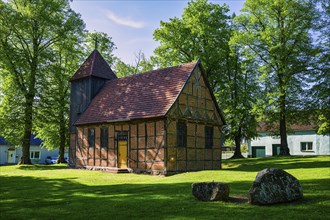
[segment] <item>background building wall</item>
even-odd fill
[[[314,131],[295,131],[297,132],[292,132],[288,134],[288,146],[290,150],[290,154],[293,155],[309,156],[316,155],[330,155],[330,135],[319,135]],[[272,136],[268,133],[260,133],[258,137],[250,141],[248,146],[249,150],[249,156],[253,155],[252,154],[252,146],[265,146],[266,156],[272,156],[273,152],[272,151],[272,144],[280,144],[280,138],[276,136]],[[313,151],[301,151],[301,142],[312,142],[313,147]]]

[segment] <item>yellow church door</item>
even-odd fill
[[[121,140],[119,141],[118,142],[118,168],[127,168],[127,140]]]

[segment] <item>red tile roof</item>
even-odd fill
[[[108,64],[97,50],[94,50],[90,55],[80,67],[73,76],[70,81],[76,80],[91,76],[95,76],[100,78],[109,79],[116,79],[117,77],[113,72]]]
[[[92,101],[87,109],[74,124],[78,125],[100,123],[106,122],[144,118],[150,118],[164,116],[175,101],[198,62],[193,62],[178,66],[161,69],[156,70],[123,78],[109,80]]]

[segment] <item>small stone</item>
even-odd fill
[[[303,198],[303,190],[299,181],[295,177],[281,169],[275,168],[268,168],[261,171],[257,174],[256,179],[252,185],[248,192],[248,197],[249,203],[253,204],[262,205],[270,205],[272,204],[289,202],[301,199]]]
[[[192,192],[193,196],[199,200],[204,201],[228,201],[229,197],[229,186],[227,183],[217,182],[202,182],[198,183],[193,183],[192,186]]]

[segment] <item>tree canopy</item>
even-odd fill
[[[316,8],[318,13],[318,17],[314,21],[314,33],[317,37],[314,37],[318,52],[316,55],[316,62],[313,63],[313,76],[311,82],[313,85],[309,94],[312,99],[310,99],[309,107],[312,111],[317,117],[317,119],[313,119],[318,123],[319,128],[318,131],[319,134],[325,134],[330,133],[330,2],[325,0],[315,0]]]
[[[235,36],[235,42],[242,48],[247,48],[252,56],[255,63],[259,65],[258,72],[263,82],[264,96],[261,107],[263,110],[264,119],[271,122],[277,121],[279,126],[281,141],[280,155],[290,155],[287,141],[287,121],[290,114],[298,111],[304,109],[308,85],[308,76],[311,72],[310,69],[314,61],[315,51],[312,42],[311,29],[312,31],[312,23],[316,15],[314,6],[310,1],[300,0],[287,1],[283,0],[270,1],[264,0],[246,0],[241,15],[234,18],[239,30]]]
[[[51,62],[52,46],[56,43],[64,39],[71,33],[76,31],[83,23],[79,15],[71,10],[68,1],[64,0],[45,0],[41,1],[13,0],[7,3],[1,2],[0,9],[0,51],[3,55],[0,64],[4,74],[2,74],[4,84],[1,89],[4,95],[4,101],[0,107],[1,123],[7,125],[2,134],[11,140],[15,138],[22,144],[22,156],[20,160],[20,164],[31,164],[29,149],[30,147],[30,138],[33,126],[33,121],[36,116],[35,105],[39,98],[38,96],[41,85],[44,78],[44,73]],[[17,118],[18,120],[12,121],[17,111],[12,109],[17,109],[22,117]],[[12,102],[9,96],[15,96]],[[7,122],[14,122],[12,125]]]
[[[182,15],[182,18],[171,18],[169,22],[160,22],[161,28],[156,29],[154,32],[154,39],[160,42],[160,46],[156,48],[154,52],[157,59],[157,64],[162,67],[174,65],[200,59],[203,64],[206,75],[209,77],[212,87],[215,87],[216,76],[221,75],[226,65],[226,61],[220,58],[225,57],[228,52],[228,42],[230,37],[229,24],[230,16],[226,15],[229,11],[228,6],[209,3],[207,0],[198,0],[189,2]]]
[[[235,140],[236,147],[237,151],[234,157],[241,157],[240,145],[243,138],[250,138],[256,136],[256,118],[252,112],[253,104],[255,100],[254,94],[258,91],[257,87],[255,71],[247,69],[249,60],[241,58],[241,51],[234,44],[229,44],[234,31],[232,24],[232,17],[227,14],[229,10],[226,5],[213,4],[205,0],[198,0],[189,2],[183,13],[182,18],[173,18],[168,22],[161,22],[161,28],[154,31],[154,39],[160,42],[160,46],[155,49],[155,53],[157,62],[160,66],[174,65],[180,63],[189,62],[193,60],[200,59],[206,74],[214,91],[219,103],[225,114],[228,125],[226,131],[226,137]]]
[[[64,162],[64,149],[68,144],[69,79],[79,66],[96,47],[119,77],[145,72],[157,67],[167,67],[200,59],[204,70],[227,121],[226,137],[234,141],[236,146],[234,157],[242,157],[240,149],[241,141],[255,137],[258,121],[264,121],[277,128],[281,138],[281,155],[290,155],[286,136],[289,124],[311,119],[319,124],[319,134],[326,134],[330,132],[330,13],[330,5],[328,0],[246,0],[240,15],[230,15],[228,6],[201,0],[190,0],[181,17],[174,17],[167,22],[161,21],[159,28],[154,31],[154,38],[160,44],[154,51],[154,55],[149,59],[140,51],[136,56],[135,63],[127,64],[112,54],[116,47],[111,37],[102,32],[87,32],[80,16],[71,9],[68,0],[10,0],[0,2],[0,87],[0,135],[12,144],[22,146],[21,164],[30,164],[29,147],[31,134],[36,132],[43,141],[43,145],[49,149],[60,148],[59,162]],[[308,115],[302,118],[301,114]]]
[[[51,52],[50,63],[44,71],[44,78],[40,86],[40,90],[38,94],[39,100],[37,104],[37,111],[34,123],[38,139],[39,138],[43,141],[42,145],[48,149],[54,149],[59,148],[59,153],[58,162],[62,163],[66,162],[64,157],[65,149],[69,144],[69,136],[68,132],[69,126],[69,112],[70,84],[69,80],[74,72],[78,69],[80,60],[83,53],[82,48],[78,46],[84,39],[82,34],[84,26],[81,22],[75,32],[67,34],[66,38],[57,42],[52,45]]]

